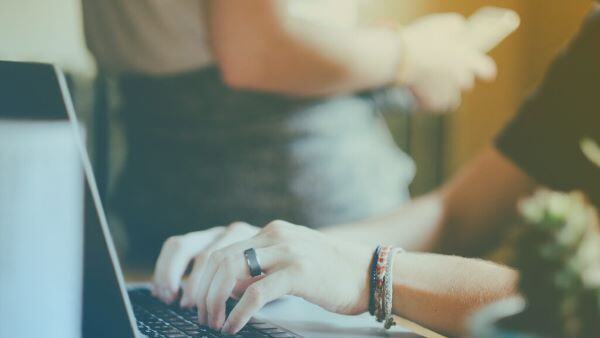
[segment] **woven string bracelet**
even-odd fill
[[[384,307],[383,305],[384,315],[383,313],[384,321],[383,320],[385,329],[389,329],[396,324],[393,319],[393,315],[392,311],[393,305],[393,264],[395,256],[399,252],[404,252],[404,250],[400,248],[394,247],[389,252],[387,261],[384,285],[385,288],[384,293],[383,301]]]
[[[369,286],[369,306],[368,308],[370,315],[375,315],[375,296],[377,280],[377,275],[376,271],[377,265],[377,261],[378,261],[381,249],[381,245],[378,245],[375,250],[372,257],[370,273]]]
[[[375,303],[375,316],[378,322],[383,322],[384,318],[384,305],[383,301],[385,294],[385,274],[387,266],[388,255],[392,247],[390,246],[381,246],[376,268],[376,282],[374,295]]]
[[[390,246],[379,246],[375,253],[378,254],[376,261],[375,274],[371,276],[371,280],[376,279],[375,288],[372,295],[374,306],[374,314],[378,322],[383,322],[386,329],[388,329],[395,324],[392,314],[393,298],[393,263],[396,253],[405,251],[403,249]],[[371,272],[373,273],[373,268]]]

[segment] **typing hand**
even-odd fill
[[[368,277],[372,252],[371,248],[339,240],[308,228],[281,221],[274,221],[261,230],[256,236],[213,252],[208,261],[201,277],[196,280],[197,286],[196,301],[199,323],[228,334],[236,333],[266,304],[287,294],[301,297],[330,311],[350,315],[362,313],[368,309],[369,289]],[[263,274],[259,277],[250,277],[249,267],[245,258],[244,251],[254,247]],[[245,289],[238,303],[226,318],[225,302],[239,284],[244,284]]]
[[[207,259],[214,251],[239,241],[247,239],[258,233],[259,229],[249,224],[241,222],[236,222],[226,227],[216,227],[203,231],[194,232],[180,236],[175,236],[168,239],[164,244],[156,264],[153,280],[152,291],[154,296],[169,304],[176,300],[186,268],[193,261],[193,266],[188,281],[185,285],[180,303],[181,307],[189,307],[193,305],[196,298],[198,282]]]

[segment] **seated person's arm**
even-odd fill
[[[190,279],[191,286],[184,291],[182,306],[197,306],[199,322],[217,330],[233,333],[239,331],[250,318],[266,304],[285,295],[295,295],[333,312],[351,315],[367,312],[370,298],[370,285],[369,280],[374,246],[345,241],[302,226],[296,226],[283,221],[274,221],[248,240],[235,243],[214,251],[203,263],[204,267],[197,278]],[[400,253],[395,256],[392,281],[393,295],[392,312],[436,330],[458,335],[462,330],[467,316],[481,306],[513,294],[516,286],[517,273],[509,268],[476,259],[420,253]],[[194,251],[202,250],[203,242],[193,239],[197,234],[192,233],[177,239],[176,251],[166,248],[161,254],[161,260],[168,266],[188,266]],[[249,248],[255,248],[264,276],[251,278],[243,252]],[[225,301],[232,295],[240,300],[227,318],[225,315]],[[173,294],[167,297],[160,292],[161,284],[155,283],[154,293],[167,302],[175,301]]]
[[[465,254],[486,246],[486,242],[494,239],[514,215],[516,204],[519,198],[525,196],[535,188],[535,182],[513,164],[493,147],[489,147],[456,174],[453,179],[440,189],[426,196],[400,207],[388,215],[354,224],[336,226],[324,229],[325,232],[340,238],[372,244],[381,243],[395,244],[410,250],[448,252]]]
[[[453,256],[422,253],[403,253],[397,255],[394,262],[393,288],[394,292],[393,303],[393,313],[441,333],[456,335],[462,334],[465,329],[466,321],[471,314],[485,305],[504,298],[514,295],[517,289],[518,273],[510,268],[483,260]]]
[[[495,66],[492,60],[465,43],[454,42],[457,34],[451,35],[464,27],[464,19],[457,15],[438,15],[435,19],[407,30],[411,32],[403,40],[398,33],[387,28],[344,28],[303,21],[289,16],[284,7],[288,1],[262,0],[251,1],[213,0],[209,2],[208,18],[214,53],[227,83],[237,88],[268,91],[291,95],[316,96],[350,92],[379,87],[393,83],[398,76],[399,68],[405,67],[407,85],[421,80],[416,77],[426,77],[423,72],[430,72],[429,79],[436,73],[435,82],[441,79],[437,90],[440,97],[440,87],[457,91],[472,86],[475,77],[489,79],[495,76]],[[411,53],[410,62],[405,63],[408,49]]]

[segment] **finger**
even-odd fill
[[[170,303],[175,299],[175,295],[178,288],[178,281],[176,281],[176,277],[178,274],[180,279],[183,274],[182,270],[180,276],[178,272],[179,268],[179,265],[186,264],[189,260],[189,258],[183,244],[181,236],[171,237],[164,243],[160,254],[156,264],[153,280],[153,294],[164,302],[166,303]],[[171,275],[175,276],[172,278],[168,277]]]
[[[287,294],[291,293],[293,280],[293,275],[286,270],[279,270],[252,284],[247,288],[240,300],[229,315],[221,331],[228,334],[235,334],[245,326],[252,316],[268,303]]]
[[[433,112],[442,113],[446,113],[451,112],[455,110],[460,106],[461,100],[461,93],[459,89],[455,83],[452,87],[447,87],[442,90],[440,90],[438,95],[431,98],[432,110]]]
[[[494,80],[497,74],[497,66],[494,60],[489,56],[477,53],[471,57],[471,67],[476,77],[482,80],[486,81],[490,81]]]
[[[251,246],[232,246],[227,256],[223,259],[214,276],[206,296],[206,317],[208,325],[215,330],[220,330],[225,320],[225,305],[227,300],[233,293],[235,287],[239,281],[246,280],[251,278],[250,273],[243,255],[243,251]],[[271,247],[263,249],[255,249],[257,256],[261,262],[261,266],[264,271],[267,271],[273,267],[281,257],[276,247]]]
[[[459,109],[462,103],[462,93],[457,89],[452,94],[451,92],[450,97],[448,101],[449,106],[448,107],[448,111],[455,111]]]
[[[454,111],[460,106],[462,99],[462,95],[459,82],[449,81],[445,83],[440,83],[439,95],[434,99],[434,103],[436,106],[438,113],[445,113]]]
[[[445,113],[450,111],[458,105],[460,104],[461,96],[459,85],[455,78],[455,74],[445,74],[442,76],[438,76],[435,78],[425,78],[424,81],[418,83],[414,86],[412,88],[423,110],[433,113]]]
[[[451,13],[447,13],[433,14],[436,18],[439,25],[438,27],[443,29],[446,34],[457,34],[463,32],[466,26],[466,19],[463,15],[453,12],[449,12]]]
[[[203,270],[207,262],[209,256],[215,251],[211,248],[202,253],[194,258],[194,263],[187,282],[183,290],[182,297],[179,305],[183,308],[187,308],[192,307],[197,296],[198,288],[198,284],[202,275]]]
[[[247,279],[242,280],[237,283],[232,293],[232,298],[239,300],[247,288],[254,283],[263,278],[266,277],[266,273],[262,275],[258,276]]]
[[[472,72],[468,71],[466,71],[458,75],[458,83],[461,91],[469,91],[473,89],[475,82],[475,77]]]
[[[182,236],[177,236],[169,238],[164,244],[156,264],[153,285],[154,293],[162,300],[168,303],[172,302],[176,297],[179,287],[181,279],[191,259],[208,246],[219,234],[223,232],[224,227],[216,227],[208,230],[189,234]]]
[[[218,240],[216,241],[200,254],[195,257],[193,267],[188,282],[183,290],[183,292],[180,304],[181,307],[190,307],[194,305],[194,300],[197,299],[198,288],[198,284],[200,280],[202,269],[211,253],[217,250],[228,246],[236,242],[238,242],[251,236],[253,227],[247,223],[241,222],[234,222],[228,226]]]
[[[197,287],[195,302],[197,307],[198,321],[201,325],[205,325],[207,323],[206,318],[206,314],[205,310],[206,304],[206,294],[209,286],[216,271],[222,260],[222,253],[218,250],[210,255],[206,263],[201,270],[200,274],[196,283]]]
[[[157,261],[154,277],[154,289],[156,289],[156,295],[164,301],[168,303],[172,302],[177,295],[181,279],[192,257],[202,250],[212,242],[223,232],[224,227],[216,227],[209,230],[192,233],[182,236],[178,236],[172,237],[166,241]]]
[[[233,244],[225,248],[217,250],[211,254],[196,283],[197,289],[195,301],[196,303],[198,314],[198,319],[200,324],[207,324],[209,323],[207,315],[207,298],[209,289],[213,282],[213,280],[218,269],[229,256],[233,256],[241,263],[245,262],[243,254],[244,250],[252,247],[255,248],[259,248],[263,246],[264,238],[254,237],[249,240]],[[261,266],[264,264],[261,256]],[[228,293],[232,293],[230,289]],[[248,268],[246,266],[246,273]]]
[[[217,270],[208,291],[206,299],[206,313],[207,323],[209,327],[215,330],[220,330],[225,320],[226,302],[229,297],[233,292],[233,290],[239,278],[241,278],[241,274],[245,273],[242,260],[230,255],[222,263],[217,269]]]
[[[452,76],[448,76],[447,81],[442,81],[438,83],[440,95],[437,97],[438,101],[436,103],[438,106],[438,112],[451,112],[456,110],[460,105],[462,100],[461,83],[461,78],[453,78]]]

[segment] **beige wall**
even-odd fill
[[[56,1],[38,0],[0,0],[0,60],[47,62],[56,63],[64,69],[73,73],[92,77],[95,70],[94,63],[85,46],[82,25],[81,5],[80,0],[60,0]]]
[[[489,84],[481,84],[472,92],[465,96],[463,106],[450,119],[446,142],[447,154],[446,158],[448,175],[453,172],[485,146],[516,111],[520,102],[535,86],[540,81],[545,69],[559,50],[577,30],[585,15],[590,9],[592,1],[584,0],[462,0],[458,1],[436,0],[374,0],[366,6],[365,14],[371,17],[391,17],[404,21],[424,13],[440,11],[456,11],[468,16],[481,6],[492,5],[511,8],[518,12],[522,19],[522,26],[517,32],[491,53],[499,67],[499,75],[496,82]]]

